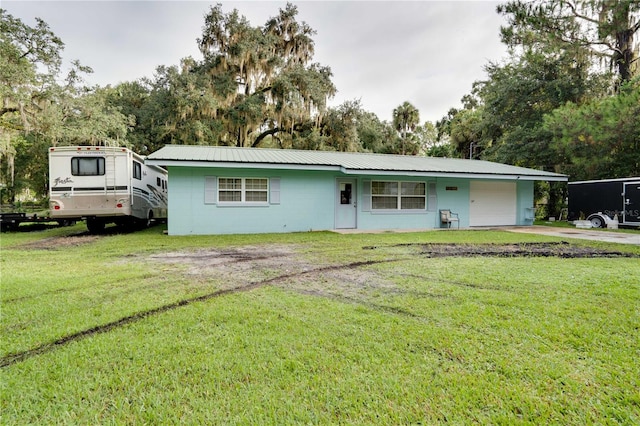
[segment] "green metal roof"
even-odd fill
[[[316,151],[206,146],[168,145],[146,157],[147,164],[163,166],[216,167],[229,168],[259,168],[282,169],[335,170],[348,175],[366,174],[387,175],[435,176],[473,177],[536,180],[567,181],[567,175],[485,161],[460,159],[363,153],[350,153],[327,151]]]

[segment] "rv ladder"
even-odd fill
[[[116,158],[115,153],[110,153],[112,154],[106,156],[105,161],[105,191],[107,192],[111,189],[114,193],[116,189]]]

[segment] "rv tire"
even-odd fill
[[[105,228],[106,224],[105,221],[95,218],[88,218],[86,221],[88,231],[92,234],[99,234],[103,232]]]
[[[135,231],[137,228],[137,221],[132,217],[125,217],[125,218],[118,220],[116,223],[121,232],[127,233]]]
[[[145,221],[143,221],[143,227],[146,228],[150,227],[151,225],[153,220],[153,216],[154,216],[152,211],[149,211],[147,216],[147,220]]]

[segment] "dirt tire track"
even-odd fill
[[[99,287],[95,284],[90,284],[86,285],[81,285],[69,288],[60,288],[36,294],[21,296],[13,298],[9,298],[2,301],[4,303],[10,303],[33,299],[49,295],[64,293],[71,293],[85,290],[89,288],[94,288]],[[267,260],[278,256],[259,256],[257,257],[238,257],[228,261],[220,263],[216,266],[224,266],[257,260]],[[153,287],[156,285],[142,285],[131,290],[138,290],[140,289]],[[111,285],[111,282],[105,282],[99,286]],[[222,256],[232,257],[232,255],[224,254]]]
[[[105,333],[146,318],[210,299],[230,294],[249,291],[275,283],[300,276],[320,273],[335,270],[356,268],[375,264],[395,262],[404,259],[387,259],[378,261],[362,261],[339,265],[332,265],[304,271],[282,275],[264,280],[230,288],[218,290],[214,292],[182,300],[124,317],[120,319],[71,334],[28,350],[6,355],[0,358],[0,368],[4,368],[24,361],[30,358],[47,353],[71,343],[99,334]]]

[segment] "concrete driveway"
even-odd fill
[[[625,244],[640,245],[640,234],[636,233],[612,232],[584,229],[561,228],[544,226],[522,226],[524,227],[502,228],[512,232],[527,233],[554,236],[558,237],[582,239],[589,240],[616,243]]]

